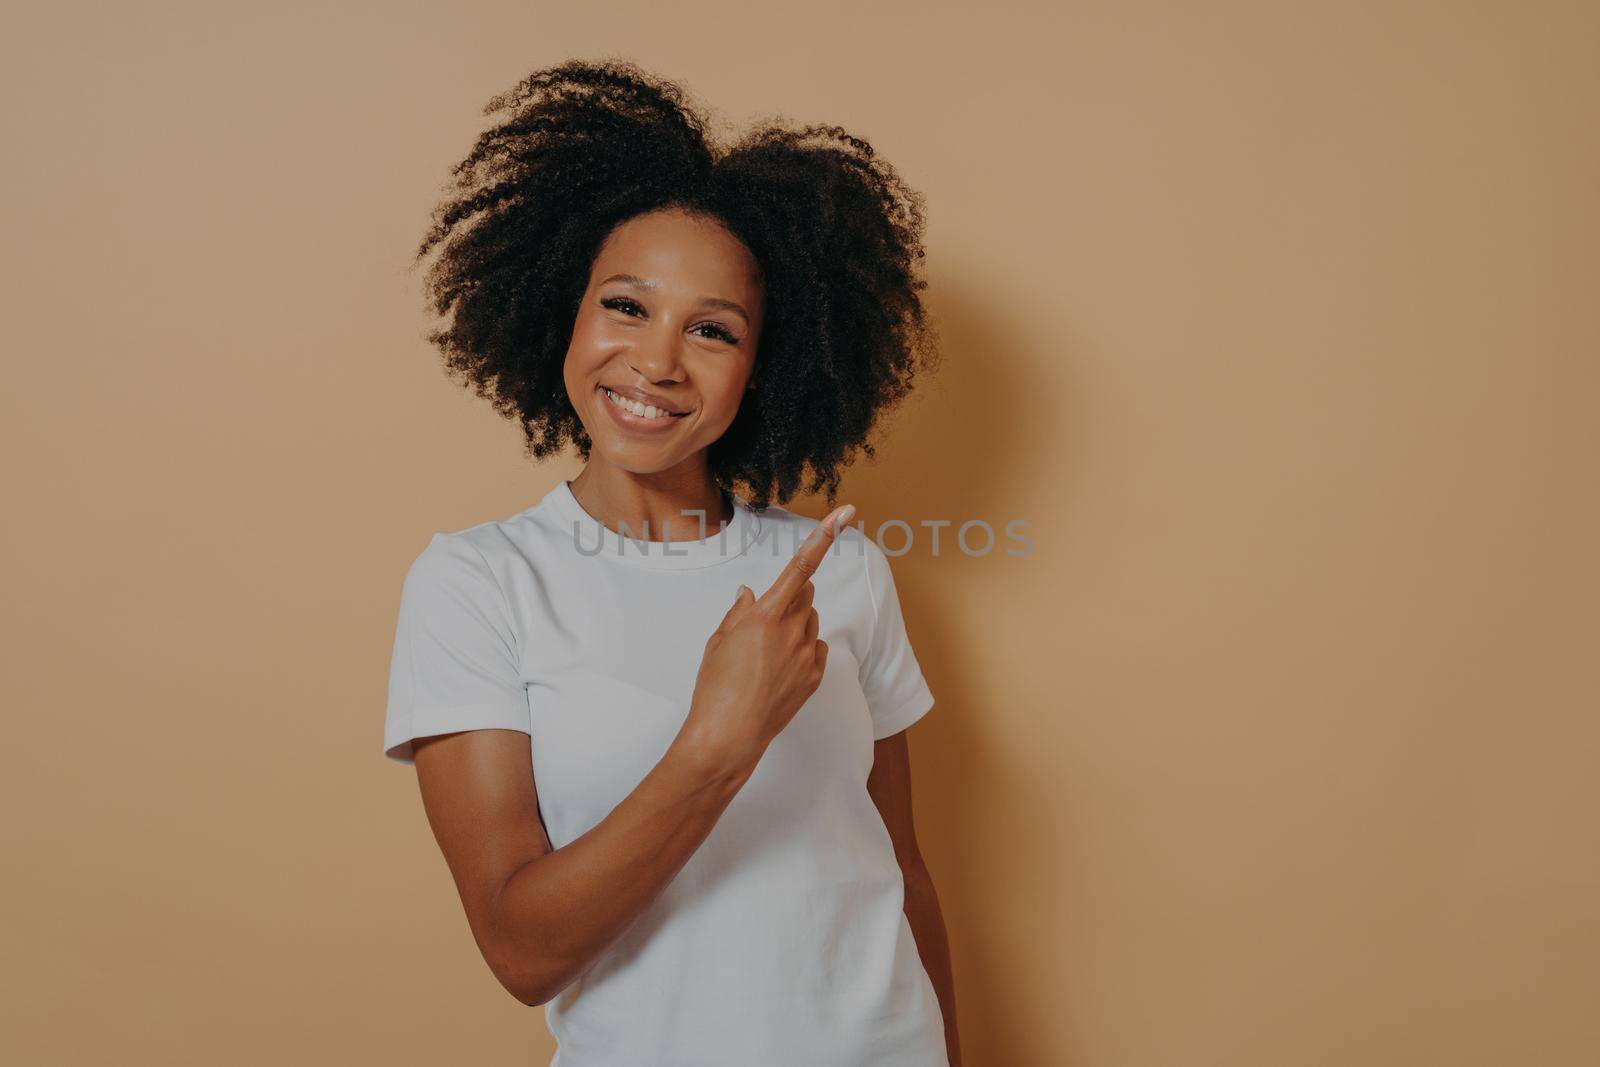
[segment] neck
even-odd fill
[[[684,464],[670,470],[640,475],[611,465],[594,456],[589,463],[570,481],[572,493],[586,512],[614,532],[625,526],[635,538],[650,541],[688,541],[716,535],[734,516],[702,461],[697,465]]]

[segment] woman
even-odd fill
[[[760,128],[726,150],[714,147],[681,90],[622,62],[572,62],[536,73],[487,108],[506,113],[454,170],[460,181],[417,254],[443,247],[428,276],[430,299],[449,324],[431,333],[452,369],[521,424],[535,459],[574,443],[587,465],[518,515],[434,536],[405,575],[390,681],[384,752],[416,768],[425,808],[485,961],[511,994],[546,1011],[559,1048],[551,1066],[929,1067],[960,1064],[948,946],[937,897],[914,838],[905,730],[934,703],[909,643],[886,556],[839,508],[820,523],[770,503],[800,490],[805,471],[833,508],[842,466],[863,450],[876,416],[909,390],[914,368],[931,364],[935,346],[920,303],[921,202],[863,142],[835,128]]]

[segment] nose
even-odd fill
[[[663,341],[648,341],[635,347],[629,352],[624,354],[624,362],[637,374],[651,382],[679,382],[682,376],[681,358],[675,338],[669,334]]]

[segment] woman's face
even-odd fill
[[[675,209],[663,209],[625,221],[610,234],[593,263],[564,364],[564,382],[571,401],[592,442],[591,456],[638,475],[666,471],[686,462],[703,463],[703,451],[726,431],[737,413],[754,365],[764,301],[757,264],[747,247],[719,223]],[[607,390],[620,394],[620,404]]]

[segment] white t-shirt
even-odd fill
[[[887,829],[866,787],[876,741],[906,728],[930,709],[934,701],[909,642],[888,561],[874,541],[854,527],[843,530],[813,579],[820,630],[830,652],[822,684],[773,742],[699,849],[615,944],[547,1005],[547,1023],[559,1046],[551,1067],[948,1067],[940,1009],[903,910],[903,880]],[[693,515],[672,522],[671,543],[614,533],[586,514],[564,480],[533,506],[508,518],[434,536],[405,575],[391,669],[384,743],[386,756],[410,763],[412,738],[463,730],[500,727],[529,733],[540,813],[553,847],[559,849],[600,823],[662,757],[687,715],[706,640],[728,610],[741,583],[763,594],[817,521],[774,506],[758,514],[737,499],[729,528],[698,541],[685,539],[706,530]]]

